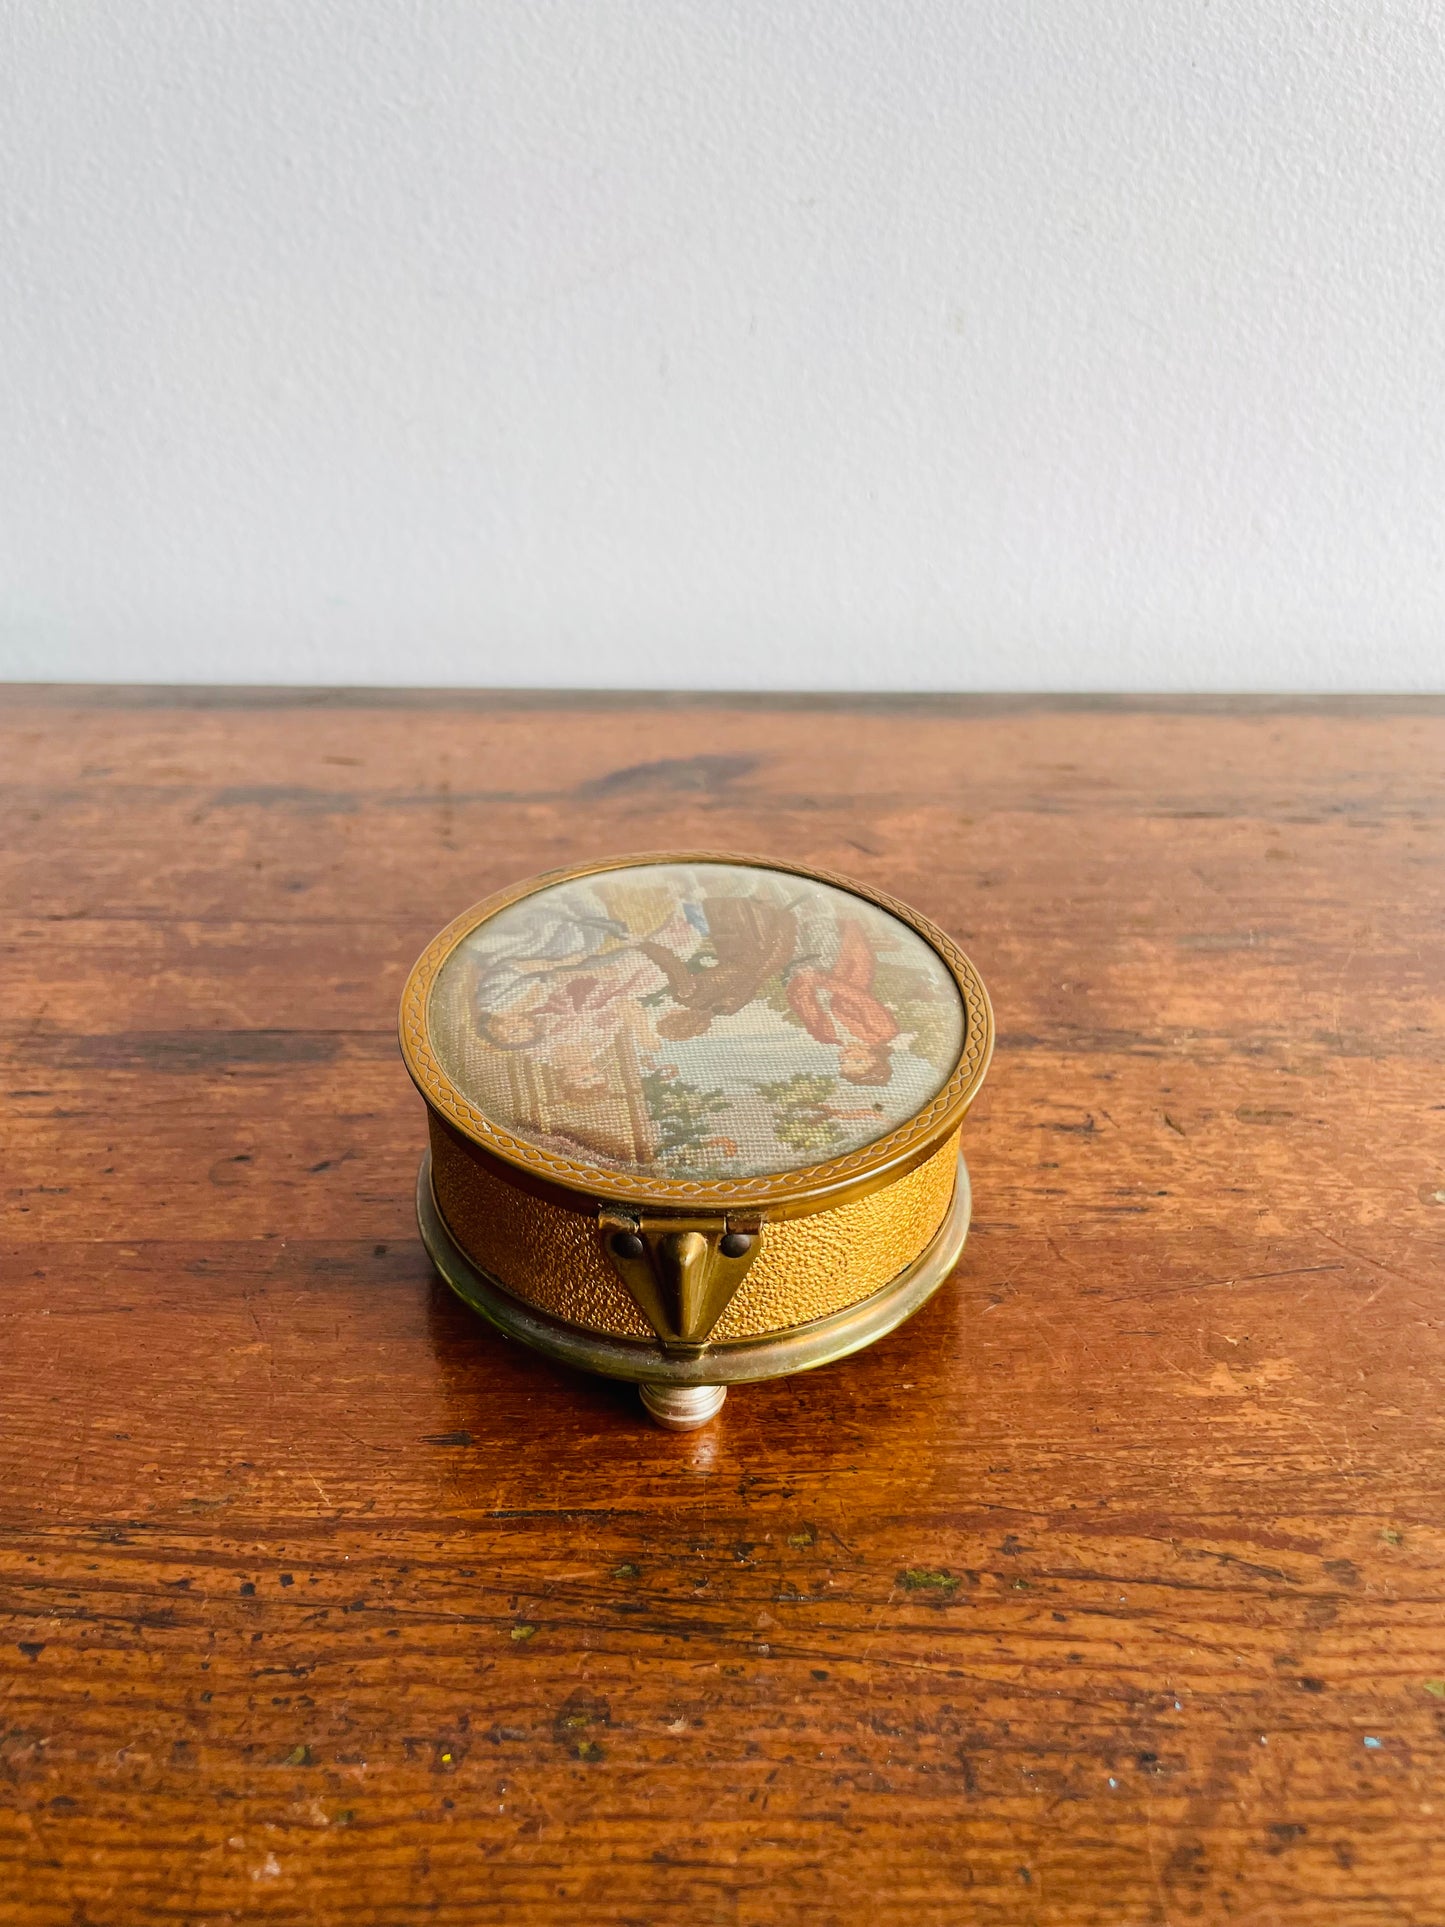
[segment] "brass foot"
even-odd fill
[[[639,1387],[642,1404],[655,1422],[667,1429],[682,1431],[696,1429],[708,1423],[721,1409],[727,1394],[726,1385],[680,1385],[645,1381]]]

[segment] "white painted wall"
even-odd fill
[[[1441,688],[1445,676],[1445,0],[206,0],[0,0],[0,676],[72,679],[923,688]]]

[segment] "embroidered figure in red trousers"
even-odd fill
[[[840,944],[835,964],[827,971],[806,964],[794,970],[786,980],[789,1004],[813,1037],[822,1042],[839,1044],[839,1071],[846,1080],[859,1085],[886,1085],[892,1078],[890,1045],[900,1032],[894,1017],[872,992],[876,958],[862,925],[848,918],[840,923]]]

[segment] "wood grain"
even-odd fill
[[[0,1862],[15,1927],[456,1922],[782,1927],[786,1923],[1440,1927],[1445,1918],[1445,953],[1445,704],[1163,704],[377,696],[14,690],[0,707],[0,1188],[4,1201],[0,1461]],[[755,849],[847,871],[909,899],[963,942],[995,995],[1001,1047],[966,1134],[978,1214],[960,1275],[908,1328],[843,1366],[733,1395],[719,1424],[693,1437],[645,1428],[626,1390],[568,1375],[490,1334],[433,1281],[410,1212],[424,1119],[394,1049],[394,1007],[409,962],[454,911],[523,874],[612,852],[668,845]]]

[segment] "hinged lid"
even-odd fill
[[[896,900],[832,874],[751,858],[704,853],[640,855],[541,876],[483,901],[441,932],[414,967],[403,995],[400,1038],[408,1067],[428,1103],[472,1143],[531,1181],[590,1199],[685,1212],[764,1208],[773,1216],[801,1215],[888,1181],[922,1160],[956,1129],[986,1070],[994,1034],[989,1001],[969,961],[940,930]]]

